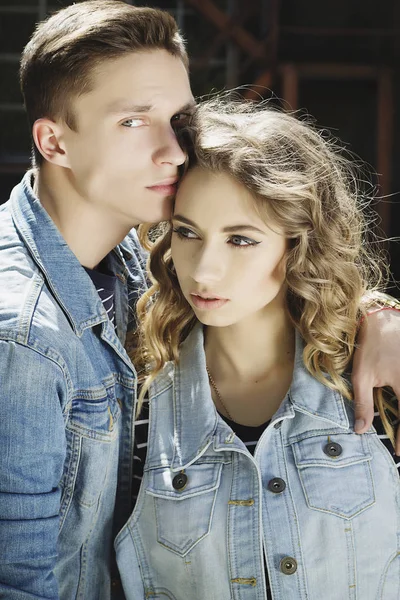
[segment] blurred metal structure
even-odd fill
[[[226,87],[234,87],[238,85],[241,74],[249,71],[249,67],[253,64],[255,75],[252,81],[247,80],[248,88],[243,94],[246,98],[256,99],[269,94],[269,90],[279,88],[281,97],[286,106],[294,110],[299,109],[299,80],[319,79],[339,81],[352,80],[371,80],[376,84],[377,105],[375,126],[377,131],[376,163],[375,167],[379,175],[379,194],[386,197],[391,191],[393,127],[393,71],[387,66],[308,61],[297,62],[295,54],[292,61],[278,62],[279,37],[288,34],[295,37],[300,45],[307,37],[331,39],[333,47],[338,45],[343,38],[351,39],[358,38],[374,41],[388,37],[393,46],[393,54],[398,56],[400,44],[400,14],[399,3],[394,0],[392,5],[393,13],[390,28],[346,27],[285,26],[281,24],[279,16],[280,0],[262,0],[258,2],[235,0],[227,1],[227,11],[223,11],[215,0],[185,0],[186,4],[194,8],[217,28],[214,41],[204,53],[202,58],[194,61],[193,66],[198,68],[210,62],[223,42],[229,41],[230,45],[241,50],[245,57],[239,69],[236,52],[230,51],[236,58],[234,64],[227,62]],[[390,203],[380,203],[377,209],[381,219],[381,228],[388,234],[390,222]],[[261,26],[261,37],[257,36],[253,30],[246,29],[246,21],[254,15]]]
[[[393,131],[394,123],[393,94],[393,73],[390,68],[383,66],[353,65],[312,63],[300,64],[287,63],[280,66],[279,71],[282,78],[282,96],[291,108],[295,110],[299,107],[298,99],[299,85],[301,79],[320,79],[341,82],[348,80],[370,81],[375,84],[376,92],[376,112],[375,117],[376,139],[376,162],[375,167],[379,177],[379,196],[388,196],[391,191]],[[390,203],[381,203],[376,207],[381,220],[381,229],[388,234],[390,222]]]
[[[281,98],[285,107],[296,109],[303,106],[302,89],[314,81],[335,82],[342,86],[348,81],[370,82],[375,104],[375,117],[367,126],[374,130],[375,147],[373,164],[380,175],[380,194],[389,194],[391,189],[393,129],[393,84],[400,60],[400,0],[380,0],[379,6],[372,0],[367,0],[360,5],[356,0],[338,0],[321,3],[316,0],[177,0],[156,0],[149,2],[126,0],[129,4],[154,6],[171,12],[186,37],[191,58],[191,76],[195,94],[200,97],[211,92],[241,87],[241,94],[250,100],[273,96]],[[28,39],[35,23],[60,6],[59,0],[0,0],[0,129],[3,138],[0,145],[0,173],[22,172],[29,162],[29,144],[22,104],[15,76],[21,49]],[[379,208],[384,230],[389,234],[390,204],[381,204]],[[71,4],[73,0],[62,0],[61,5]]]
[[[48,0],[25,0],[25,4],[18,1],[6,0],[6,4],[0,4],[0,22],[4,29],[2,37],[6,40],[6,33],[7,25],[11,22],[17,23],[19,19],[23,18],[27,16],[32,17],[32,24],[44,19],[49,9]],[[4,128],[4,123],[11,122],[11,127],[15,117],[19,120],[25,122],[23,102],[21,97],[17,100],[14,93],[9,100],[3,86],[7,82],[7,78],[1,77],[2,83],[0,86],[1,91],[0,112],[3,118],[1,124]],[[18,172],[25,168],[29,160],[29,146],[24,153],[7,152],[1,143],[0,158],[0,173]],[[0,54],[0,69],[7,65],[17,74],[20,57],[20,52],[15,51],[13,47],[9,50],[6,43],[3,42]]]

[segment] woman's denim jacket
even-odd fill
[[[217,414],[211,398],[205,364],[202,330],[197,326],[183,345],[179,367],[168,364],[151,388],[148,454],[142,484],[134,511],[115,541],[118,563],[127,600],[262,600],[266,598],[263,557],[265,552],[273,600],[400,600],[400,490],[398,472],[390,455],[373,430],[361,436],[353,433],[353,410],[342,397],[314,379],[302,365],[302,341],[297,338],[294,376],[289,392],[259,441],[253,458],[244,445]]]
[[[125,523],[132,509],[130,498],[133,438],[132,426],[136,380],[132,365],[123,346],[127,329],[134,325],[128,309],[144,286],[144,268],[135,231],[110,254],[110,267],[117,276],[115,295],[117,333],[108,317],[92,282],[32,192],[29,172],[0,210],[0,595],[8,600],[57,599],[105,600],[110,598],[110,564],[114,506],[117,518],[114,526],[116,530]]]

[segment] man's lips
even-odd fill
[[[175,195],[177,188],[178,177],[172,177],[161,181],[151,186],[147,186],[147,189],[163,195]]]
[[[229,301],[228,299],[216,296],[212,296],[211,294],[203,295],[198,294],[194,293],[191,293],[190,296],[193,303],[196,307],[203,310],[208,309],[208,310],[212,309],[216,309],[221,307],[225,305]]]

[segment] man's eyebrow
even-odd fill
[[[125,114],[140,113],[145,113],[149,112],[153,109],[153,105],[149,104],[135,104],[129,105],[122,101],[117,101],[112,103],[107,106],[107,113]],[[195,109],[196,105],[195,101],[190,101],[173,113],[176,114],[191,111]]]
[[[144,113],[148,112],[152,109],[152,105],[146,104],[148,105],[142,105],[138,104],[128,105],[125,102],[117,101],[112,103],[107,106],[107,113],[129,114],[132,113]]]
[[[182,107],[176,111],[175,112],[174,114],[177,114],[183,112],[188,112],[193,111],[196,107],[197,105],[195,101],[194,100],[187,103]]]
[[[222,231],[224,233],[232,233],[242,231],[253,231],[258,233],[265,234],[265,232],[256,227],[249,224],[242,224],[240,225],[231,225],[223,228]],[[187,218],[181,215],[177,214],[178,215],[173,215],[172,220],[176,220],[196,228],[200,228],[194,222]]]

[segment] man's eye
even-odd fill
[[[261,243],[253,239],[243,236],[238,235],[230,236],[229,243],[232,245],[236,247],[242,247],[255,246]]]
[[[184,126],[189,123],[191,117],[191,113],[178,113],[172,117],[171,120],[171,124],[175,127],[180,127]]]
[[[123,126],[133,128],[142,126],[144,124],[144,120],[139,118],[134,118],[126,120],[122,124]]]
[[[173,232],[177,234],[180,239],[197,239],[198,236],[192,231],[185,227],[179,226],[177,227],[173,227]]]

